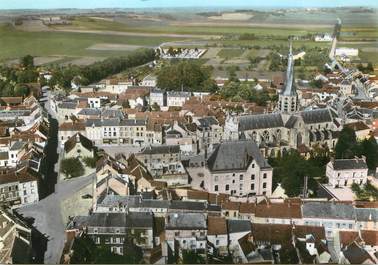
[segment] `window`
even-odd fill
[[[251,190],[254,190],[255,189],[255,185],[253,184],[251,184]]]
[[[243,188],[243,184],[240,184],[239,187],[241,191]]]
[[[239,178],[241,180],[243,180],[243,175],[241,174]]]
[[[225,187],[225,190],[228,191],[229,189],[229,185],[228,183]]]
[[[255,180],[255,174],[252,174],[251,176],[251,180]]]
[[[218,191],[218,185],[215,185],[214,188],[215,191]]]
[[[264,179],[268,178],[267,177],[267,173],[264,173],[263,176]]]
[[[216,240],[216,245],[219,245],[220,241],[218,240]]]
[[[263,188],[264,190],[267,186],[267,183],[263,183]]]
[[[253,162],[252,164],[252,168],[255,168],[255,164]]]

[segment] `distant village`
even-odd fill
[[[156,75],[149,74],[139,81],[134,78],[107,78],[87,86],[81,86],[73,82],[69,93],[46,86],[36,86],[28,97],[0,97],[0,206],[0,263],[31,263],[36,256],[32,238],[36,232],[50,236],[46,249],[49,263],[83,263],[105,250],[111,261],[157,264],[180,263],[249,263],[258,264],[291,263],[378,264],[378,205],[374,198],[361,200],[357,190],[366,186],[378,194],[376,171],[364,155],[345,158],[332,157],[324,164],[326,181],[317,180],[317,190],[311,190],[308,175],[298,182],[299,195],[293,196],[285,189],[289,184],[276,182],[273,177],[277,168],[272,162],[283,158],[295,150],[303,161],[310,159],[319,148],[333,154],[346,128],[353,131],[358,141],[369,139],[378,140],[378,77],[364,73],[354,68],[348,69],[343,64],[358,54],[358,49],[337,48],[337,32],[342,25],[339,20],[332,35],[315,36],[315,41],[329,41],[331,46],[326,72],[319,72],[315,79],[321,81],[322,88],[310,87],[295,77],[294,65],[298,55],[294,54],[290,39],[286,71],[280,75],[258,78],[253,89],[272,91],[279,99],[263,106],[250,102],[220,99],[210,92],[181,90],[173,91],[158,87]],[[160,50],[161,59],[199,59],[207,49]],[[50,176],[47,172],[57,172],[55,191],[47,196],[45,185]],[[48,81],[53,74],[47,70],[38,74]],[[57,155],[57,165],[51,165],[51,148]],[[216,83],[220,90],[228,79],[218,78]],[[27,222],[26,216],[35,218],[34,224]],[[44,23],[57,23],[50,17]]]

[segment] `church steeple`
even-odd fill
[[[285,84],[280,95],[279,96],[279,100],[278,107],[281,112],[288,113],[292,113],[297,111],[298,109],[298,99],[297,94],[294,77],[294,59],[292,49],[292,41],[290,40],[289,52],[287,57],[288,61],[286,73],[286,77]]]

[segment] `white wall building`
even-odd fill
[[[272,191],[272,174],[273,170],[261,154],[256,144],[252,141],[231,141],[219,144],[207,160],[204,170],[204,186],[206,190],[212,193],[221,193],[230,194],[235,196],[262,195],[270,196]]]
[[[167,92],[167,106],[170,107],[182,107],[186,101],[190,99],[191,95],[191,93],[189,92],[183,92],[169,91],[171,92]]]
[[[326,171],[326,176],[328,177],[330,185],[334,186],[332,187],[350,186],[354,183],[361,185],[366,183],[367,181],[368,168],[366,163],[366,159],[364,156],[363,158],[345,159],[338,159],[331,161],[327,164]]]

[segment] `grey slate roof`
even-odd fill
[[[332,117],[329,109],[327,108],[323,109],[320,109],[304,111],[300,113],[305,124],[321,123],[328,122],[332,122]]]
[[[166,145],[154,146],[150,145],[150,146],[144,148],[140,153],[143,154],[162,154],[175,153],[179,153],[180,151],[180,146],[178,145]]]
[[[152,230],[153,224],[153,217],[152,213],[148,212],[129,212],[126,217],[126,226],[129,228],[151,228]]]
[[[239,130],[242,131],[260,129],[282,127],[284,126],[281,114],[277,113],[269,113],[271,114],[267,114],[249,115],[241,116],[239,120]]]
[[[117,118],[114,118],[110,119],[103,119],[102,122],[102,126],[119,126],[120,124],[120,120]]]
[[[23,148],[26,143],[22,141],[18,141],[16,142],[12,145],[10,149],[11,151],[15,151]]]
[[[137,119],[139,120],[135,119],[125,119],[127,120],[122,120],[120,123],[121,126],[142,126],[146,125],[146,121],[145,120]]]
[[[167,93],[167,97],[189,97],[191,96],[191,92],[177,91],[168,91]]]
[[[5,160],[9,159],[9,155],[7,151],[3,151],[5,152],[0,152],[0,160]]]
[[[120,206],[124,206],[128,205],[130,207],[134,206],[139,205],[141,201],[141,197],[139,195],[137,196],[130,195],[126,196],[116,195],[106,195],[102,200],[97,203],[99,206],[110,207]]]
[[[246,169],[254,159],[260,168],[271,168],[271,167],[266,160],[262,155],[258,147],[254,142],[249,140],[250,141],[236,141],[224,142],[217,146],[213,153],[209,157],[207,162],[208,166],[211,171],[243,170]]]
[[[123,113],[122,112],[122,111],[115,109],[106,109],[104,110],[103,110],[101,114],[102,118],[116,118],[123,119],[124,117]]]
[[[377,222],[378,220],[378,208],[355,208],[356,217],[358,221],[370,221]]]
[[[309,218],[313,218],[336,219],[344,219],[355,220],[355,213],[353,205],[349,204],[338,203],[330,202],[304,202],[302,208],[302,213],[304,218],[308,217]]]
[[[294,128],[296,121],[297,123],[298,117],[294,115],[292,115],[285,124],[285,127],[290,129],[293,128]]]
[[[159,208],[168,209],[170,204],[171,203],[167,200],[142,200],[140,204],[140,207],[147,208]]]
[[[75,102],[62,102],[58,104],[58,107],[62,109],[75,109],[77,105],[77,103]]]
[[[198,123],[199,122],[201,127],[209,127],[209,126],[218,124],[218,121],[214,118],[216,117],[210,116],[206,117],[205,117],[198,119]]]
[[[87,119],[85,123],[86,123],[86,127],[93,127],[91,126],[97,127],[101,127],[102,125],[102,123],[100,119]]]
[[[296,94],[296,90],[294,76],[294,60],[292,52],[292,45],[290,41],[290,48],[288,56],[288,63],[286,72],[286,76],[285,83],[282,93],[285,96],[295,96]]]
[[[85,109],[81,109],[78,114],[79,115],[97,116],[98,116],[102,113],[101,112],[99,109],[89,108],[83,108]]]
[[[203,213],[169,213],[166,220],[167,220],[165,224],[167,230],[183,230],[202,229],[206,229],[207,227],[207,219],[205,214]]]
[[[366,169],[368,168],[366,163],[364,159],[360,158],[357,158],[353,159],[337,159],[333,161],[333,167],[335,170],[339,170],[358,169]]]
[[[97,227],[126,227],[126,214],[124,213],[92,213],[94,214],[90,215],[87,222],[88,226]]]
[[[170,209],[179,210],[183,210],[200,211],[205,211],[206,209],[206,204],[203,202],[189,201],[185,201],[175,200],[171,202]]]
[[[248,220],[235,220],[229,219],[228,221],[227,219],[228,232],[231,233],[248,232],[252,231],[251,230],[251,222]]]

